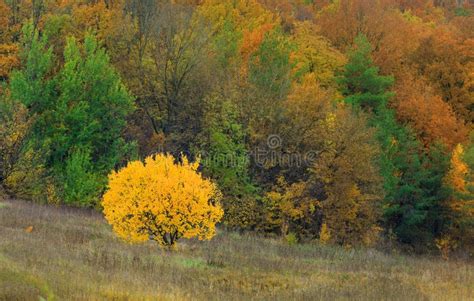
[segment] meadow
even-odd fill
[[[0,202],[0,300],[280,300],[474,300],[474,271],[472,263],[453,259],[446,261],[438,257],[418,257],[399,254],[389,254],[371,249],[346,249],[334,246],[325,246],[317,243],[290,245],[280,239],[263,238],[253,234],[241,234],[220,230],[213,240],[204,242],[194,240],[180,241],[176,251],[163,251],[153,242],[137,245],[130,245],[117,238],[100,213],[90,210],[65,207],[52,207],[14,200]]]

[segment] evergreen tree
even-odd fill
[[[379,68],[374,65],[371,56],[372,48],[366,37],[360,33],[355,40],[355,48],[348,53],[349,61],[346,66],[342,77],[338,79],[342,87],[342,92],[345,97],[346,102],[355,106],[360,107],[366,110],[372,110],[376,111],[385,108],[390,98],[394,94],[388,91],[394,82],[393,76],[383,76],[379,75]]]
[[[384,179],[385,199],[384,214],[387,227],[395,232],[400,241],[412,244],[428,244],[435,237],[441,233],[445,221],[443,202],[448,195],[442,181],[447,169],[447,162],[445,153],[436,145],[429,151],[424,150],[410,129],[398,124],[393,110],[389,108],[388,104],[393,94],[389,90],[394,81],[392,77],[379,75],[379,71],[371,59],[371,46],[365,36],[360,35],[356,38],[354,49],[349,52],[349,61],[339,82],[346,102],[352,105],[355,111],[362,110],[371,112],[369,124],[377,129],[376,135],[381,146],[382,152],[379,161],[380,171]]]

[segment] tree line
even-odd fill
[[[417,250],[440,249],[445,255],[454,249],[473,250],[473,171],[474,163],[473,132],[474,46],[472,5],[468,1],[340,0],[246,0],[167,1],[163,0],[31,0],[0,0],[0,183],[6,193],[33,201],[100,208],[100,199],[107,187],[107,175],[132,160],[142,159],[154,153],[166,153],[200,160],[200,171],[217,183],[223,194],[224,226],[233,229],[275,234],[302,241],[313,239],[347,246],[372,245],[384,240]],[[293,154],[300,155],[298,163],[280,159]],[[262,161],[256,153],[270,155]]]

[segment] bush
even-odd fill
[[[215,224],[220,221],[223,215],[223,211],[219,203],[221,195],[216,185],[203,177],[196,171],[200,162],[190,163],[186,157],[181,158],[181,162],[175,163],[173,156],[160,154],[146,158],[144,163],[140,161],[133,161],[120,171],[112,173],[109,177],[109,187],[102,201],[105,217],[112,226],[117,235],[130,242],[141,242],[149,240],[154,240],[162,246],[172,247],[178,239],[197,237],[202,240],[212,238],[215,234]]]

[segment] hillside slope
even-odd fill
[[[436,259],[395,256],[390,256],[371,250],[345,250],[341,248],[316,245],[289,246],[281,241],[222,232],[209,242],[190,241],[181,243],[177,252],[169,253],[161,251],[152,243],[137,246],[124,243],[116,238],[99,213],[79,209],[42,206],[19,201],[4,201],[0,206],[0,300],[37,300],[41,297],[48,300],[244,300],[252,299],[363,300],[467,300],[474,295],[474,269],[470,263],[448,262]]]

